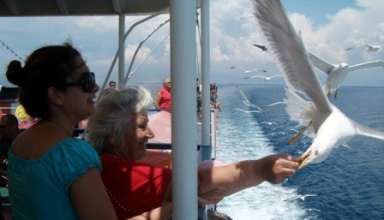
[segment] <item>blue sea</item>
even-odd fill
[[[273,185],[266,182],[228,197],[218,204],[218,210],[227,214],[235,220],[308,219],[331,220],[344,219],[353,220],[384,219],[384,142],[366,137],[356,137],[347,144],[351,147],[339,147],[323,162],[319,164],[312,164],[300,170],[293,176],[281,184]],[[218,144],[216,153],[217,159],[227,162],[232,162],[248,159],[256,159],[273,153],[286,153],[295,156],[300,156],[311,143],[311,139],[306,137],[292,145],[288,145],[287,141],[297,127],[295,123],[289,120],[283,105],[267,106],[269,104],[280,101],[284,98],[284,88],[276,85],[220,85],[219,94],[222,110],[219,115]],[[341,87],[335,104],[354,120],[371,127],[384,131],[384,87]],[[239,89],[247,96],[250,102],[261,107],[264,111],[256,112],[254,107],[245,105]]]

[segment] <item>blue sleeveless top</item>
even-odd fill
[[[99,157],[95,150],[87,142],[73,138],[68,138],[60,141],[38,159],[34,160],[26,160],[17,156],[10,149],[9,154],[8,174],[9,182],[9,190],[13,219],[18,220],[26,219],[31,220],[74,220],[78,219],[71,203],[69,187],[81,175],[91,168],[97,168],[101,171],[101,165]]]

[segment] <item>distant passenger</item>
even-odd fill
[[[201,86],[199,78],[196,78],[196,89],[197,103],[198,119],[201,119],[202,115],[201,116],[202,106],[202,84]]]
[[[15,113],[15,115],[19,122],[19,128],[22,129],[27,129],[31,127],[31,126],[37,122],[37,119],[33,119],[32,117],[27,114],[23,106],[19,104],[16,108]]]
[[[211,84],[210,87],[210,102],[212,107],[216,109],[221,110],[220,104],[218,100],[218,88],[216,84]]]
[[[148,121],[147,108],[152,102],[149,92],[141,87],[131,87],[124,90],[112,92],[102,97],[97,104],[96,111],[90,118],[89,125],[89,139],[92,144],[101,154],[103,167],[102,176],[105,185],[120,220],[138,215],[147,220],[169,219],[172,211],[171,190],[172,169],[168,168],[155,166],[139,161],[146,155],[145,144],[154,135],[147,125]],[[199,200],[205,204],[210,203],[216,203],[224,197],[266,181],[273,183],[279,183],[288,177],[294,174],[298,166],[297,160],[285,155],[271,155],[257,160],[247,160],[218,167],[203,168],[198,170],[198,192]]]
[[[172,104],[171,85],[171,80],[168,78],[164,80],[163,83],[162,87],[158,93],[157,96],[155,104],[156,106],[159,110],[168,111],[170,112],[172,108]]]
[[[14,115],[10,114],[6,114],[1,117],[0,122],[0,157],[7,158],[8,151],[12,144],[15,139],[20,132],[18,125],[18,121],[16,117]]]
[[[70,45],[55,45],[40,48],[34,51],[27,59],[24,66],[19,62],[15,60],[9,63],[6,75],[10,82],[20,87],[19,101],[31,117],[40,119],[37,123],[17,137],[9,151],[8,158],[9,195],[12,206],[12,214],[14,219],[44,220],[50,219],[61,220],[113,220],[117,218],[100,176],[101,164],[97,153],[88,143],[71,137],[76,124],[93,113],[95,96],[99,88],[95,81],[95,77],[86,64],[80,53]]]
[[[117,86],[116,81],[110,81],[108,85],[109,85],[109,88],[116,89],[117,89]]]

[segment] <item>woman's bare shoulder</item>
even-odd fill
[[[43,125],[41,126],[34,126],[27,130],[21,133],[15,140],[12,146],[12,150],[13,154],[25,159],[30,160],[38,159],[50,149],[56,143],[60,140],[66,138],[65,134],[50,128],[51,127]]]

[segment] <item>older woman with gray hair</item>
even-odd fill
[[[137,219],[165,219],[170,217],[172,204],[167,197],[171,182],[171,168],[159,167],[137,161],[145,156],[145,143],[154,135],[147,125],[148,119],[146,109],[153,102],[149,92],[142,87],[131,87],[120,91],[111,91],[104,95],[97,104],[96,111],[89,121],[89,140],[101,154],[103,168],[102,177],[119,219],[125,219],[133,217]],[[198,190],[199,196],[202,200],[216,203],[224,197],[249,187],[255,186],[264,181],[268,181],[272,183],[278,183],[294,174],[299,165],[297,160],[287,155],[272,155],[256,160],[248,160],[222,166],[205,169],[199,169],[198,176]]]

